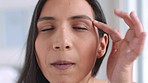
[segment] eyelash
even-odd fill
[[[43,29],[41,30],[42,32],[54,30],[54,28],[52,27],[50,28]]]
[[[73,27],[74,29],[79,30],[89,30],[87,28],[83,27]]]
[[[88,30],[86,27],[78,26],[74,26],[73,29],[80,30],[78,31]],[[46,28],[41,30],[41,32],[43,32],[50,31],[56,29],[53,27],[49,27],[51,28]]]

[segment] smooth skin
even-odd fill
[[[36,54],[37,61],[42,72],[46,78],[48,80],[52,83],[104,83],[108,83],[108,81],[106,81],[96,80],[95,78],[91,77],[91,69],[92,69],[96,59],[102,57],[102,55],[104,55],[107,43],[108,43],[108,36],[106,35],[105,34],[103,38],[99,38],[95,31],[92,29],[86,29],[88,30],[78,28],[76,27],[81,27],[83,28],[90,25],[89,24],[87,20],[82,18],[80,19],[71,19],[71,17],[76,16],[84,15],[90,17],[92,20],[94,17],[93,11],[88,3],[84,0],[48,0],[43,8],[41,13],[40,18],[45,17],[54,17],[54,19],[52,18],[48,19],[42,19],[37,23],[39,33],[36,40],[35,45],[35,47],[37,55]],[[134,60],[138,57],[141,52],[143,48],[146,35],[147,34],[143,31],[143,27],[137,16],[132,12],[129,14],[126,13],[118,10],[115,10],[115,14],[126,22],[129,27],[129,29],[124,38],[121,37],[120,33],[113,28],[108,25],[101,23],[97,21],[93,21],[94,25],[109,34],[113,42],[112,50],[108,60],[107,69],[107,74],[110,82],[113,83],[132,83],[132,69]],[[66,60],[76,63],[72,67],[65,70],[60,70],[56,68],[51,65],[50,64],[57,61],[58,60]],[[65,10],[69,10],[70,11],[65,11]]]
[[[125,22],[129,27],[129,28],[124,38],[122,38],[120,33],[119,32],[108,25],[95,21],[94,20],[94,25],[98,28],[102,29],[104,31],[109,34],[113,42],[112,47],[111,53],[110,53],[107,66],[107,74],[109,79],[111,83],[131,83],[133,82],[132,78],[133,64],[134,60],[138,57],[143,49],[145,40],[146,38],[146,32],[144,32],[144,29],[139,19],[134,12],[132,12],[129,14],[122,11],[120,11],[117,9],[114,11],[115,15],[116,15],[125,21]]]
[[[104,42],[104,39],[109,39],[105,35],[103,39],[99,38],[95,31],[94,27],[93,29],[92,19],[94,19],[94,14],[92,9],[88,3],[84,0],[47,0],[43,8],[37,24],[38,32],[39,32],[37,38],[36,37],[35,47],[37,55],[36,56],[37,61],[42,72],[46,79],[50,81],[50,83],[98,83],[98,80],[94,79],[91,75],[91,71],[95,63],[96,57],[100,57],[104,54],[102,53],[98,53],[98,50],[101,50],[105,52],[105,50],[107,43]],[[61,69],[63,68],[59,66],[60,69],[50,64],[57,62],[58,61],[69,61],[75,64],[70,67],[66,69]],[[99,81],[99,83],[103,83],[101,82]]]

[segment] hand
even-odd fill
[[[97,21],[94,21],[94,25],[98,28],[103,30],[105,32],[109,34],[113,42],[112,47],[112,49],[108,59],[107,68],[107,74],[108,78],[111,82],[112,83],[132,83],[132,66],[134,61],[140,54],[144,46],[144,42],[146,37],[146,31],[145,33],[142,25],[140,21],[137,16],[136,16],[134,12],[132,12],[129,14],[126,13],[118,10],[114,10],[116,11],[114,12],[118,17],[122,18],[129,27],[129,28],[124,38],[121,37],[120,33],[116,30],[105,24]]]

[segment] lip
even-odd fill
[[[57,69],[61,70],[65,70],[70,68],[75,65],[75,63],[70,61],[60,60],[57,61],[50,64]]]

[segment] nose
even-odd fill
[[[73,35],[71,31],[71,29],[67,28],[71,26],[67,25],[67,23],[62,23],[60,24],[59,24],[58,28],[54,35],[53,49],[57,51],[58,50],[63,51],[72,49],[73,43],[72,44],[73,39]]]
[[[70,50],[71,48],[71,44],[70,43],[65,41],[66,42],[61,41],[61,42],[54,43],[53,45],[53,49],[56,51],[61,51]]]

